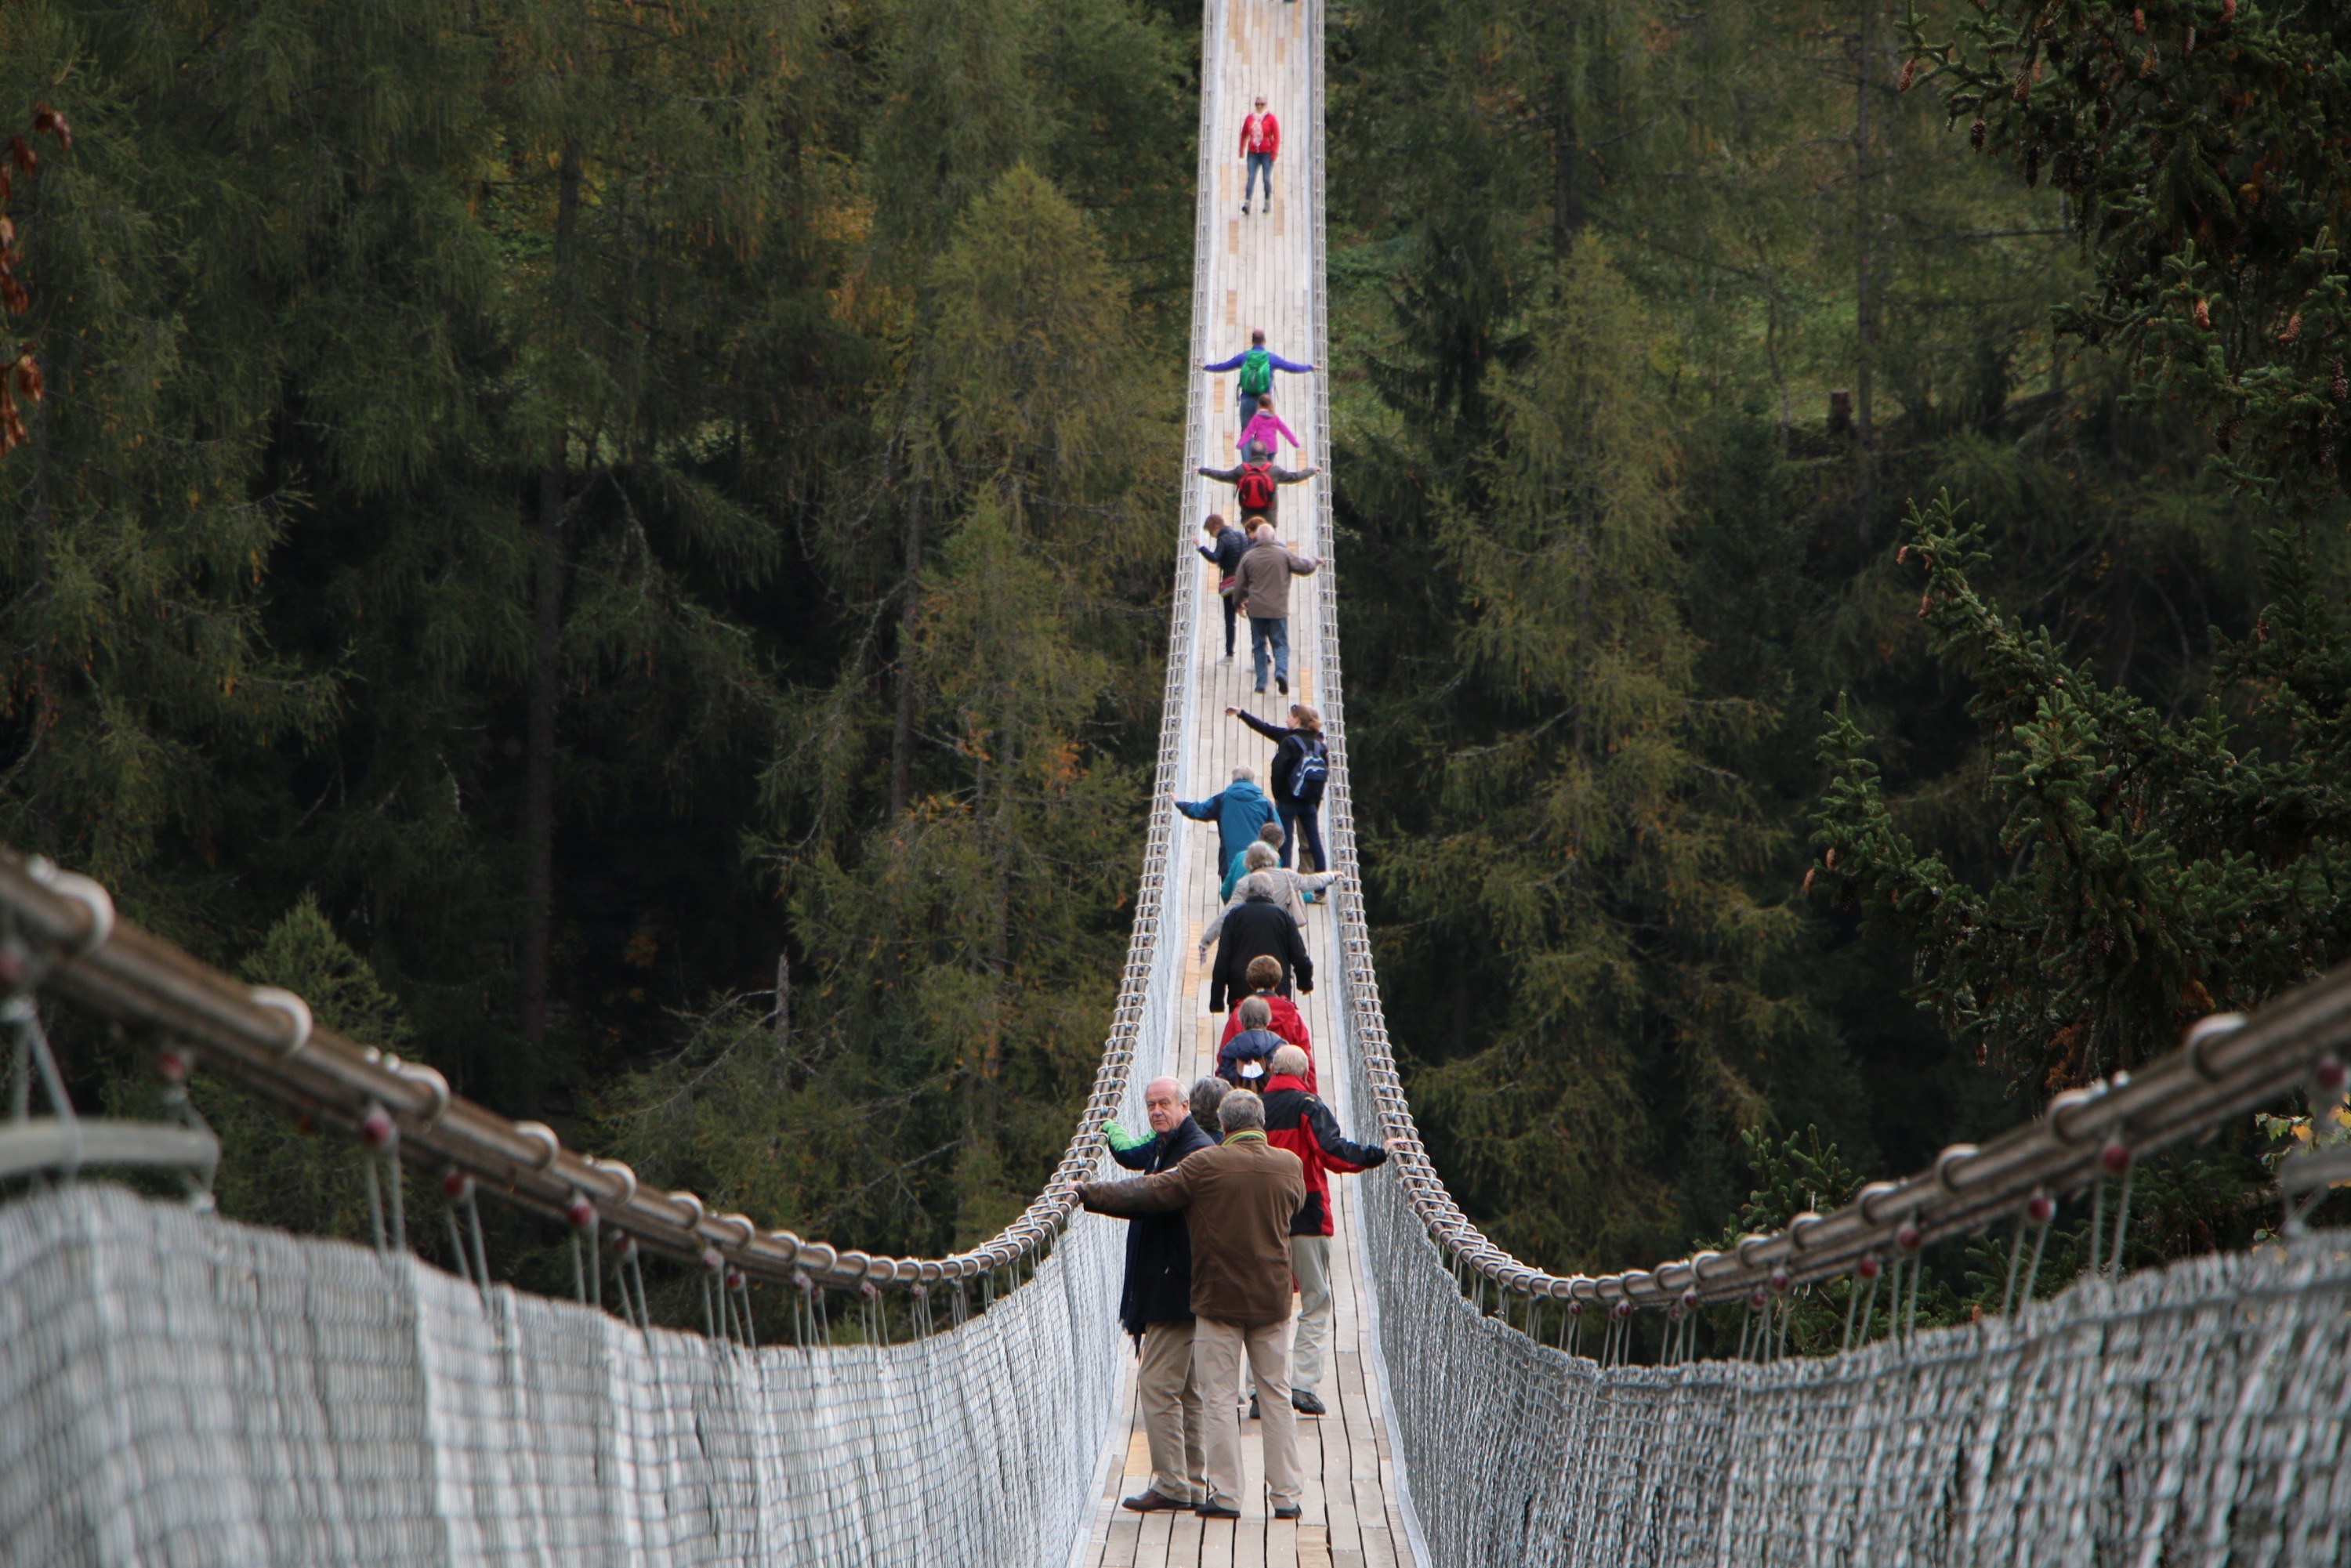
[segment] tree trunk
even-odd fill
[[[531,1044],[542,1040],[547,1030],[553,896],[552,842],[563,597],[569,554],[565,507],[568,486],[567,433],[554,437],[540,474],[534,590],[534,635],[528,716],[522,831],[527,876],[520,1009],[521,1034]],[[567,295],[580,175],[580,149],[577,139],[565,140],[559,167],[554,256],[559,302]]]
[[[923,486],[918,473],[909,489],[904,539],[904,570],[902,584],[901,623],[897,652],[897,688],[893,736],[890,810],[893,818],[903,814],[909,804],[916,698],[913,656],[920,608],[920,580],[924,547]]]
[[[1552,239],[1555,259],[1563,261],[1586,220],[1581,198],[1580,161],[1583,155],[1573,110],[1570,76],[1564,62],[1552,79],[1553,103],[1551,116],[1552,182]]]
[[[1873,413],[1873,380],[1876,300],[1874,292],[1872,246],[1875,205],[1872,197],[1871,136],[1871,68],[1876,42],[1877,0],[1864,0],[1855,56],[1855,126],[1854,139],[1857,341],[1855,392],[1858,538],[1865,547],[1873,536],[1876,497],[1875,444]]]

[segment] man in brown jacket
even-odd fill
[[[1139,1180],[1081,1183],[1078,1197],[1088,1210],[1123,1216],[1184,1210],[1192,1250],[1193,1368],[1204,1415],[1208,1496],[1196,1511],[1203,1518],[1239,1518],[1242,1464],[1238,1402],[1240,1363],[1245,1354],[1261,1397],[1266,1480],[1276,1519],[1301,1517],[1301,1481],[1289,1376],[1292,1283],[1290,1233],[1307,1190],[1299,1157],[1266,1140],[1264,1102],[1251,1091],[1233,1090],[1218,1106],[1224,1144],[1194,1154],[1171,1169]]]
[[[1278,541],[1270,524],[1259,522],[1253,532],[1251,546],[1243,555],[1235,577],[1250,624],[1255,693],[1261,695],[1266,691],[1269,647],[1280,692],[1288,695],[1289,642],[1286,630],[1290,606],[1290,577],[1311,575],[1324,562],[1297,556]]]

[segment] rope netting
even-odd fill
[[[1536,1343],[1466,1300],[1395,1184],[1360,1184],[1399,1455],[1435,1561],[1447,1565],[1778,1563],[1990,1565],[2020,1563],[2340,1564],[2351,1561],[2351,1453],[2346,1452],[2351,1363],[2351,1252],[2339,1237],[2085,1283],[2019,1313],[1826,1358],[1608,1368]]]
[[[1004,1563],[1062,1562],[1084,1524],[1087,1479],[1120,1400],[1121,1361],[1105,1352],[1123,1265],[1114,1232],[1090,1226],[1043,1261],[1034,1280],[958,1326],[895,1344],[755,1350],[721,1338],[632,1326],[608,1314],[497,1287],[484,1292],[410,1256],[243,1227],[104,1186],[79,1186],[31,1197],[0,1214],[0,1559],[20,1563]]]

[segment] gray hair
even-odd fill
[[[1260,839],[1246,847],[1243,857],[1245,866],[1250,870],[1269,870],[1279,864],[1279,852],[1272,843]]]
[[[1262,997],[1251,996],[1242,1001],[1238,1010],[1238,1019],[1244,1029],[1265,1029],[1270,1026],[1271,1016],[1270,1003]]]
[[[1277,901],[1280,896],[1280,888],[1275,878],[1262,871],[1253,871],[1245,875],[1237,885],[1236,891],[1245,900],[1255,896]]]
[[[1230,1086],[1223,1080],[1212,1075],[1199,1078],[1189,1092],[1189,1108],[1193,1118],[1204,1127],[1216,1124],[1217,1111]]]
[[[1277,849],[1276,862],[1279,860],[1278,849],[1287,839],[1287,831],[1279,821],[1269,821],[1259,829],[1259,840]]]
[[[1309,1069],[1309,1061],[1306,1051],[1293,1043],[1286,1043],[1271,1053],[1267,1065],[1270,1073],[1303,1077]]]
[[[1253,770],[1246,766],[1234,768],[1230,777],[1232,782],[1254,782],[1256,776]]]
[[[1262,1131],[1266,1125],[1264,1103],[1258,1093],[1250,1090],[1236,1088],[1228,1092],[1218,1107],[1219,1123],[1226,1134],[1252,1130]]]

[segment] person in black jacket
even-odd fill
[[[1210,1012],[1224,1012],[1228,996],[1236,1001],[1250,993],[1248,974],[1250,960],[1264,955],[1281,963],[1283,973],[1278,994],[1289,997],[1293,982],[1300,992],[1311,993],[1313,988],[1313,964],[1297,923],[1280,902],[1280,889],[1265,873],[1251,873],[1237,885],[1242,901],[1225,913],[1215,961],[1208,1004]]]
[[[1131,1218],[1119,1321],[1138,1343],[1138,1404],[1143,1414],[1153,1472],[1145,1490],[1122,1500],[1123,1508],[1139,1512],[1191,1508],[1207,1498],[1202,1410],[1192,1375],[1191,1253],[1186,1216],[1180,1211]],[[1186,1091],[1176,1079],[1162,1077],[1145,1087],[1145,1107],[1155,1136],[1137,1140],[1114,1124],[1106,1131],[1111,1157],[1126,1169],[1155,1175],[1172,1168],[1190,1154],[1214,1145],[1215,1140],[1192,1118]]]
[[[1239,595],[1236,575],[1249,542],[1243,531],[1228,524],[1221,515],[1211,514],[1203,521],[1202,529],[1210,541],[1197,547],[1199,554],[1217,570],[1224,616],[1225,645],[1224,659],[1228,662],[1234,657]]]
[[[1277,726],[1229,706],[1225,711],[1262,736],[1279,743],[1270,770],[1270,793],[1285,835],[1280,849],[1280,866],[1290,867],[1292,846],[1296,845],[1301,870],[1311,853],[1316,873],[1328,869],[1319,829],[1319,810],[1328,772],[1328,748],[1316,709],[1297,703],[1290,707],[1290,727]]]

